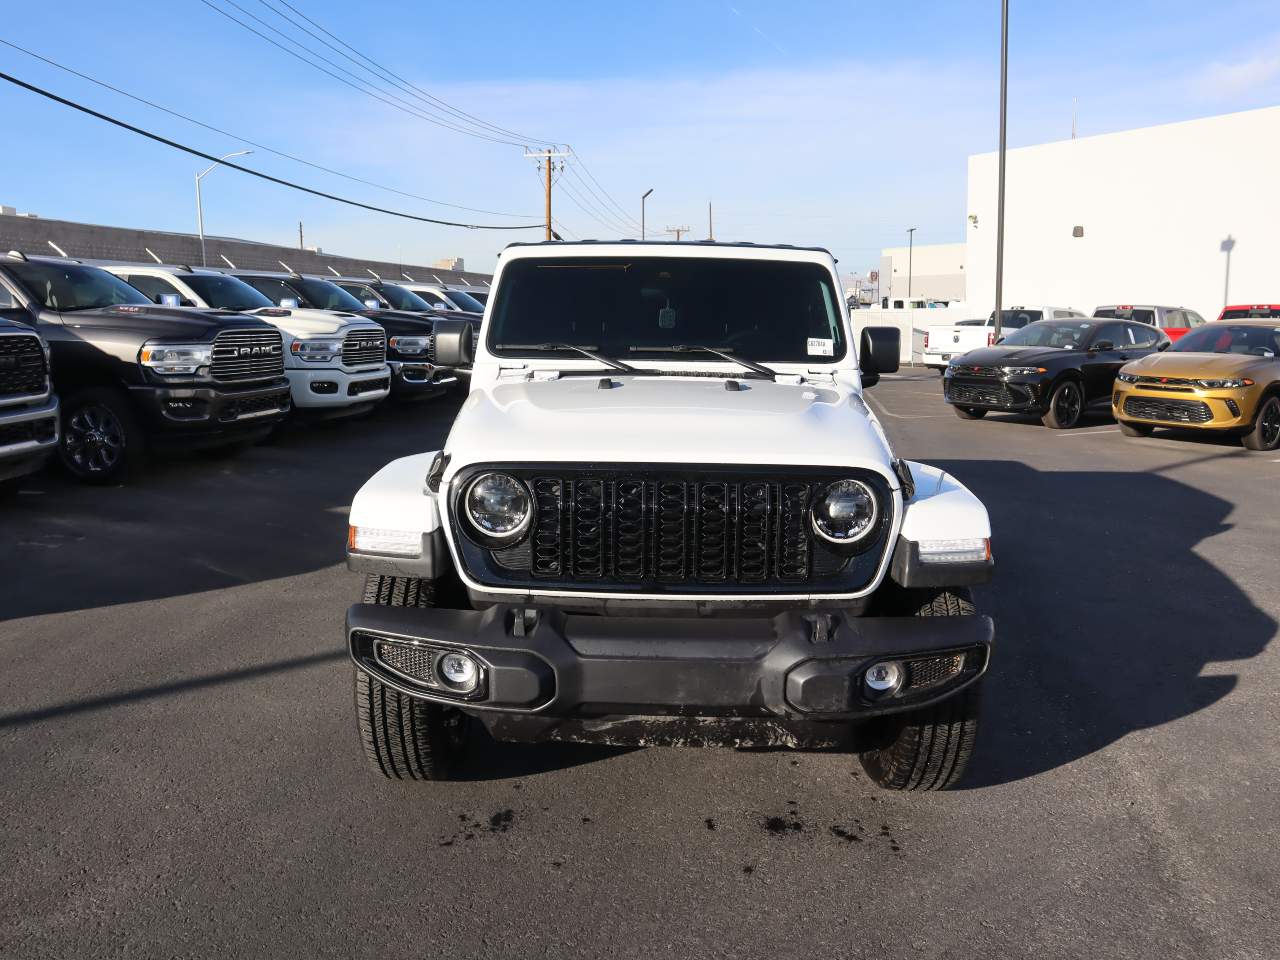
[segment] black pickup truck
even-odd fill
[[[0,319],[0,496],[17,488],[21,478],[38,470],[58,445],[59,403],[52,390],[47,346],[30,327]],[[11,297],[0,288],[0,313],[8,313],[16,306]]]
[[[161,307],[109,272],[73,261],[32,257],[13,251],[0,261],[0,300],[9,301],[0,316],[33,327],[50,346],[54,386],[62,402],[61,461],[76,478],[89,482],[119,483],[142,464],[150,451],[179,447],[237,447],[261,439],[290,408],[289,384],[284,375],[281,332],[259,319],[232,312]]]

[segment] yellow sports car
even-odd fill
[[[1280,318],[1220,320],[1190,331],[1165,352],[1155,353],[1126,365],[1119,371],[1112,395],[1113,415],[1127,436],[1147,436],[1157,426],[1238,434],[1248,449],[1273,451],[1280,447]]]

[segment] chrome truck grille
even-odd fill
[[[754,467],[744,476],[740,468],[619,468],[594,469],[497,468],[522,480],[531,492],[535,513],[526,538],[514,547],[492,550],[469,541],[456,498],[452,512],[464,561],[474,578],[489,585],[579,589],[610,589],[641,593],[769,593],[790,588],[842,592],[855,590],[872,578],[883,555],[893,515],[893,499],[885,481],[869,471]],[[831,481],[851,476],[871,483],[881,501],[881,522],[858,554],[839,553],[811,533],[810,504]],[[453,489],[466,487],[464,477]]]
[[[48,374],[44,352],[40,341],[35,335],[19,334],[0,335],[0,398],[45,394],[49,391]]]
[[[381,328],[365,328],[347,333],[343,341],[342,362],[344,366],[359,366],[384,363],[386,358],[386,334]]]
[[[283,376],[284,364],[282,338],[279,330],[267,329],[229,330],[218,334],[214,341],[212,353],[211,374],[214,379],[226,382],[235,382],[277,378]]]

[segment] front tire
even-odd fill
[[[953,786],[964,774],[974,749],[980,712],[981,681],[976,681],[959,693],[935,705],[907,713],[886,717],[881,722],[880,747],[860,753],[861,765],[871,780],[883,788],[894,790],[942,790]],[[903,613],[915,616],[972,616],[976,609],[966,589],[906,590]]]
[[[1081,383],[1074,379],[1067,379],[1060,383],[1053,392],[1047,412],[1042,417],[1043,424],[1053,429],[1069,429],[1078,425],[1083,414],[1084,406],[1084,393]]]
[[[1248,449],[1256,451],[1273,451],[1280,448],[1280,395],[1273,394],[1263,399],[1255,416],[1253,429],[1242,437],[1243,445]]]
[[[72,395],[63,404],[63,430],[59,453],[62,464],[78,481],[95,484],[111,484],[123,482],[139,470],[145,459],[145,437],[128,398],[118,390],[107,388],[89,388]]]
[[[1120,430],[1123,435],[1129,437],[1147,437],[1151,435],[1154,428],[1148,425],[1131,423],[1120,421],[1119,424]]]
[[[410,697],[357,669],[355,673],[355,701],[358,730],[366,758],[374,769],[388,779],[429,781],[450,779],[463,759],[471,719],[457,708]],[[363,597],[363,603],[424,608],[434,606],[434,585],[427,580],[372,575],[367,577]]]
[[[953,406],[956,416],[963,420],[977,420],[983,418],[989,412],[985,409],[969,407]]]

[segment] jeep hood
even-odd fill
[[[741,390],[727,390],[724,377],[630,376],[601,374],[544,381],[501,382],[472,392],[457,416],[446,445],[451,469],[480,462],[671,463],[826,465],[860,466],[880,471],[896,486],[890,464],[892,456],[880,430],[860,396],[845,386],[780,383],[762,380],[738,380]]]

